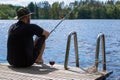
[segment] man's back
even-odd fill
[[[34,48],[33,35],[41,36],[41,35],[43,31],[44,30],[36,25],[30,24],[26,24],[23,22],[19,21],[18,23],[12,25],[9,31],[8,41],[7,45],[8,51],[7,55],[8,54],[7,56],[8,62],[12,64],[15,63],[16,66],[18,62],[19,66],[20,64],[23,65],[27,63],[32,64],[31,62],[33,58],[32,59],[33,55],[33,53],[34,49],[33,51]]]

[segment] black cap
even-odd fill
[[[32,14],[28,8],[20,8],[17,12],[17,19],[20,19],[28,15],[31,15]]]

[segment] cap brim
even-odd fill
[[[34,13],[29,13],[29,14],[19,17],[17,16],[13,18],[15,19],[20,19],[26,16],[33,14]]]

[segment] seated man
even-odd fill
[[[44,63],[43,62],[42,56],[44,51],[45,45],[45,41],[48,37],[49,36],[49,32],[43,29],[39,26],[34,24],[30,24],[31,13],[30,13],[29,9],[25,8],[20,8],[17,12],[18,22],[11,25],[10,29],[9,29],[7,45],[7,59],[10,65],[12,65],[14,67],[26,67],[30,66],[35,63],[40,63],[40,62]],[[37,37],[34,42],[33,37],[35,34]]]

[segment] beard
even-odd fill
[[[30,19],[27,19],[27,23],[30,24]]]

